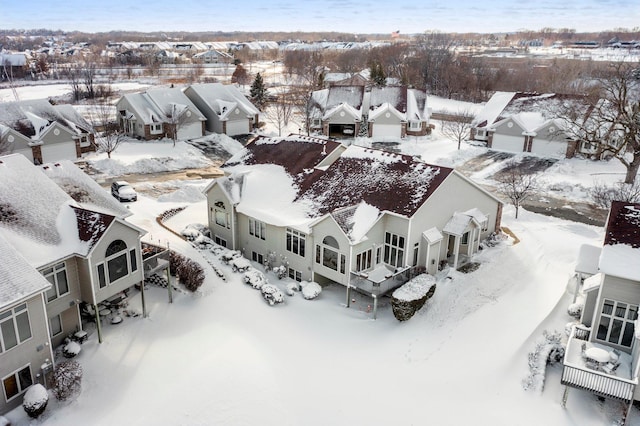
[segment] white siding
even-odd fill
[[[495,133],[493,136],[493,140],[492,144],[491,149],[499,151],[516,152],[522,152],[524,145],[524,136],[517,136],[503,135]]]

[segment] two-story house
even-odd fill
[[[215,241],[221,245],[242,251],[246,257],[258,262],[273,261],[287,268],[290,277],[297,280],[312,280],[322,284],[337,283],[370,294],[374,299],[400,285],[417,269],[434,273],[447,262],[455,269],[479,250],[480,241],[500,228],[502,202],[453,169],[427,164],[413,157],[353,146],[346,148],[337,142],[318,138],[293,135],[285,138],[258,138],[224,164],[225,176],[213,181],[206,189],[210,230]]]
[[[606,225],[604,242],[598,258],[595,274],[584,280],[582,291],[585,299],[580,325],[573,327],[567,346],[563,363],[562,383],[566,386],[562,404],[567,402],[568,391],[570,387],[587,390],[600,396],[626,401],[631,408],[632,402],[640,400],[640,390],[637,385],[640,366],[640,336],[638,324],[638,311],[640,304],[640,204],[614,201],[611,206]],[[580,250],[584,257],[593,258],[592,250]]]

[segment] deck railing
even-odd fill
[[[588,368],[582,365],[578,362],[571,362],[581,351],[580,346],[584,344],[585,335],[587,339],[590,329],[583,329],[579,330],[573,326],[569,339],[565,353],[561,383],[567,386],[588,390],[600,396],[619,399],[629,402],[633,400],[634,391],[637,384],[637,379],[628,379],[614,375]]]

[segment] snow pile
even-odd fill
[[[207,198],[198,187],[192,186],[184,186],[176,191],[166,194],[160,195],[157,199],[158,202],[178,202],[193,203],[204,200]]]

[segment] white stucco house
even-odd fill
[[[285,138],[258,138],[224,165],[225,176],[215,180],[206,188],[209,224],[213,239],[220,245],[242,251],[246,257],[257,262],[286,267],[291,278],[298,280],[312,280],[322,284],[337,283],[349,289],[355,288],[375,298],[402,284],[416,271],[434,273],[446,263],[457,268],[478,251],[482,240],[500,228],[502,202],[453,169],[424,163],[412,157],[354,146],[346,147],[337,142],[320,138],[293,135]]]

